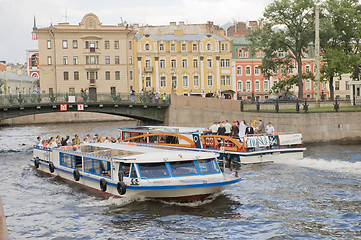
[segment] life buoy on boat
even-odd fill
[[[105,179],[103,178],[101,179],[100,180],[100,188],[104,193],[107,189],[107,183]]]
[[[54,172],[55,168],[54,164],[51,162],[49,164],[49,170],[52,174]]]
[[[37,156],[34,161],[35,168],[39,168],[40,163],[39,165],[39,159]]]
[[[73,172],[73,176],[75,181],[79,181],[80,179],[80,174],[78,170],[76,168]]]
[[[117,184],[117,190],[120,195],[124,195],[126,192],[126,186],[124,182],[123,181],[119,181]]]

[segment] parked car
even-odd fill
[[[275,94],[266,99],[260,99],[259,102],[262,103],[272,103],[277,101],[280,102],[294,102],[298,101],[297,97],[295,95],[287,94]]]

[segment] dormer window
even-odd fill
[[[148,50],[146,51],[150,50],[150,45],[151,44],[147,43],[145,45],[145,50]]]

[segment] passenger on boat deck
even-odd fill
[[[78,145],[76,143],[76,139],[74,137],[71,142],[71,146]]]
[[[112,143],[116,143],[117,141],[115,137],[111,137],[111,141]]]
[[[231,136],[235,138],[238,138],[239,134],[239,127],[238,127],[236,122],[233,122],[231,129]]]
[[[215,123],[214,121],[213,125],[210,126],[211,133],[215,135],[216,135],[218,130],[219,126],[216,121]]]
[[[88,144],[89,142],[87,137],[86,136],[83,140],[83,144]]]
[[[61,146],[67,146],[68,145],[67,141],[69,140],[70,136],[68,135],[67,134],[66,138],[62,137],[61,144]]]
[[[217,132],[217,135],[225,135],[226,130],[222,123],[221,122]]]
[[[93,142],[92,141],[92,139],[90,135],[90,134],[87,134],[86,138],[87,138],[89,143]]]
[[[120,137],[118,137],[117,140],[118,143],[121,143],[122,142],[122,138]]]
[[[45,147],[48,145],[47,140],[42,140],[41,144],[39,145]]]
[[[258,133],[260,134],[264,134],[265,133],[265,129],[263,121],[260,119],[259,122]]]
[[[56,137],[55,141],[57,145],[57,146],[61,146],[61,140],[60,135],[56,135],[58,136]]]
[[[275,132],[274,126],[273,128],[271,121],[270,123],[269,121],[269,123],[266,127],[265,129],[266,133],[271,135],[272,134]]]
[[[254,134],[254,130],[250,123],[247,123],[247,126],[245,131],[246,135]]]
[[[224,124],[225,130],[225,134],[226,136],[230,136],[231,134],[231,129],[232,125],[227,121],[229,120],[225,120]]]
[[[54,138],[51,138],[49,142],[48,147],[52,148],[57,147],[58,147],[58,146],[55,141]]]
[[[78,145],[80,144],[80,139],[78,134],[75,134],[75,139],[74,137],[75,141],[75,144]]]
[[[39,136],[38,135],[37,140],[35,144],[36,146],[40,146],[41,142],[41,137]]]
[[[103,142],[105,143],[109,143],[110,142],[108,137],[105,137],[105,138]]]
[[[247,126],[245,122],[245,120],[243,120],[240,122],[239,129],[239,138],[241,139],[245,136],[246,132],[246,128]]]

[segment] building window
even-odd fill
[[[148,50],[146,51],[150,50],[150,45],[151,44],[147,43],[145,45],[145,50]]]
[[[176,69],[177,68],[176,59],[172,59],[171,62],[171,67],[172,69]]]
[[[230,75],[226,75],[226,85],[229,86],[231,85],[231,76]]]
[[[78,64],[78,56],[74,56],[73,59],[73,64],[76,65]]]
[[[105,74],[105,80],[110,80],[110,71],[106,71]]]
[[[188,77],[189,76],[185,75],[183,77],[183,87],[186,88],[189,86],[189,82]]]
[[[221,85],[224,86],[225,86],[226,82],[225,84],[225,77],[223,74],[221,77]]]
[[[197,51],[198,50],[198,46],[197,43],[193,43],[193,51]]]
[[[199,87],[199,76],[198,75],[194,75],[193,78],[193,86],[197,88]]]
[[[129,73],[129,79],[132,80],[133,80],[133,72],[131,70]]]
[[[147,59],[145,61],[145,66],[146,68],[150,68],[151,66],[151,60]]]
[[[145,80],[146,88],[150,88],[151,86],[151,77],[146,77],[146,82]]]
[[[193,59],[193,68],[198,68],[198,59]]]
[[[255,66],[254,71],[255,71],[255,75],[260,75],[260,70],[258,66]]]
[[[308,79],[306,81],[306,90],[311,90],[311,81],[312,80]],[[337,90],[338,90],[338,89],[337,88]]]
[[[132,49],[132,41],[129,41],[129,49]]]
[[[105,49],[109,49],[110,48],[110,44],[108,40],[104,42],[104,45]]]
[[[246,73],[247,77],[249,75],[251,75],[251,67],[250,66],[246,66]]]
[[[248,58],[248,51],[246,49],[243,54],[244,59],[245,58]]]
[[[246,91],[249,92],[251,91],[251,81],[248,80],[246,83]]]
[[[237,88],[238,92],[242,92],[243,90],[242,81],[238,81],[237,84]]]
[[[115,49],[119,49],[119,41],[114,41],[114,47]]]
[[[345,81],[345,90],[350,90],[350,88],[349,81]],[[324,88],[322,89],[327,89],[327,85],[325,83],[323,84]]]
[[[37,57],[34,53],[34,55],[32,55],[31,60],[31,66],[33,67],[37,67]]]
[[[65,80],[69,80],[69,73],[67,72],[63,72],[64,81]]]
[[[164,44],[162,42],[159,46],[159,51],[164,51]]]
[[[263,88],[265,92],[268,91],[269,91],[269,84],[268,80],[264,80],[263,84]]]
[[[230,59],[221,59],[221,66],[222,68],[229,67],[230,67]]]
[[[242,67],[241,66],[237,66],[237,75],[240,76],[242,75]]]
[[[311,69],[310,65],[306,65],[305,68],[306,73],[310,72],[311,70],[309,69]]]
[[[105,64],[110,64],[110,56],[105,56]]]
[[[222,51],[228,51],[228,44],[223,44],[221,45]]]
[[[187,59],[183,59],[182,62],[182,66],[183,68],[187,68]]]
[[[62,45],[63,49],[67,49],[68,47],[68,41],[67,40],[63,40],[62,43]]]
[[[175,45],[173,42],[171,45],[171,51],[175,51],[176,50]]]
[[[120,71],[115,71],[115,80],[120,80]]]
[[[160,62],[160,69],[165,69],[166,68],[166,64],[165,59],[161,59]]]
[[[178,84],[177,81],[177,76],[172,76],[172,89],[176,89]]]
[[[207,66],[208,68],[212,68],[212,59],[207,59]]]
[[[72,44],[73,42],[72,46],[73,44],[73,49],[77,49],[78,47],[78,41],[77,40],[73,40]]]
[[[212,50],[212,46],[209,42],[206,46],[206,48],[208,51]]]
[[[285,65],[282,65],[281,68],[281,74],[284,75],[286,74],[287,70]]]
[[[76,71],[74,73],[74,80],[79,80],[79,73],[80,72]]]
[[[51,49],[51,40],[47,40],[47,49]]]
[[[256,80],[255,83],[255,91],[260,91],[260,84],[259,80]]]
[[[75,88],[69,88],[69,94],[70,96],[74,96],[75,94]]]
[[[212,75],[208,75],[207,78],[207,83],[208,87],[212,87],[213,85],[213,76]]]
[[[47,58],[48,65],[51,65],[52,63],[52,58],[53,57],[49,56]]]
[[[160,81],[160,87],[165,88],[166,88],[166,76],[161,76]]]
[[[278,74],[278,67],[276,65],[273,69],[273,74],[276,75]]]
[[[114,63],[116,64],[120,64],[119,56],[115,56]]]
[[[63,64],[66,65],[68,64],[68,58],[69,57],[65,56],[63,58]]]
[[[291,74],[293,74],[294,70],[294,66],[292,65],[290,65],[288,69],[288,73]]]
[[[284,58],[286,56],[286,52],[285,51],[282,51],[278,52],[278,57],[280,58]]]
[[[184,42],[182,45],[182,51],[186,51],[187,50],[186,45]]]
[[[335,81],[335,90],[340,90],[340,81]]]

